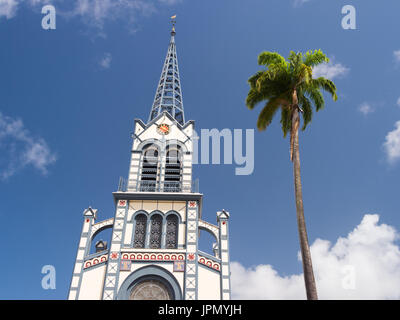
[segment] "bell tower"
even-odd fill
[[[194,121],[190,120],[185,122],[182,93],[175,40],[175,21],[173,16],[171,36],[166,56],[147,123],[139,119],[135,120],[128,179],[120,179],[118,190],[113,193],[116,207],[114,217],[101,221],[97,221],[97,210],[90,207],[84,211],[82,232],[80,240],[68,298],[73,300],[88,299],[177,300],[195,300],[199,299],[222,300],[230,299],[229,238],[229,213],[224,210],[217,213],[216,225],[202,220],[202,206],[203,196],[198,189],[198,181],[192,178],[192,165],[194,130]],[[213,255],[198,250],[198,241],[200,230],[206,231],[214,237]],[[96,234],[108,228],[112,228],[111,243],[100,242],[96,244],[96,253],[90,253],[91,243]]]

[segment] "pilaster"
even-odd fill
[[[219,227],[219,250],[221,261],[221,300],[230,300],[231,296],[230,271],[229,245],[229,212],[224,210],[217,212],[217,219]]]
[[[85,256],[89,254],[90,250],[91,242],[91,230],[96,218],[97,214],[97,209],[93,209],[90,207],[84,210],[83,214],[84,218],[81,235],[79,243],[71,282],[69,293],[68,300],[77,300],[79,297],[79,293],[82,280],[84,261]]]
[[[116,213],[115,215],[110,247],[109,252],[108,263],[105,277],[105,281],[103,291],[103,300],[114,300],[117,295],[118,284],[120,268],[121,256],[121,249],[123,238],[123,229],[125,222],[125,218],[127,214],[128,206],[128,200],[119,200],[117,203]]]
[[[186,239],[186,246],[187,250],[186,259],[185,278],[184,291],[184,300],[198,300],[198,233],[198,226],[199,206],[197,201],[188,201],[187,204]]]

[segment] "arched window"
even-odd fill
[[[158,249],[161,248],[162,228],[162,217],[158,214],[156,214],[151,217],[150,224],[151,224],[150,229],[150,236],[149,247],[154,249]]]
[[[159,160],[159,154],[157,148],[150,146],[145,149],[143,153],[142,164],[141,178],[140,187],[140,191],[148,192],[149,191],[156,191],[157,180]]]
[[[181,153],[178,146],[168,148],[166,156],[165,172],[164,179],[164,192],[181,192],[181,170],[182,164]]]
[[[147,219],[146,215],[142,214],[140,214],[136,216],[135,221],[136,222],[134,238],[134,248],[144,248],[145,246],[146,231],[147,223]]]
[[[171,214],[167,216],[166,223],[166,240],[165,247],[168,249],[173,249],[177,248],[178,244],[178,218],[175,214]]]

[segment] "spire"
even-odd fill
[[[165,111],[167,112],[181,124],[184,125],[184,118],[182,94],[177,57],[175,39],[176,32],[175,30],[176,16],[173,16],[171,22],[172,23],[171,38],[163,67],[150,114],[149,121],[153,120],[157,116]]]

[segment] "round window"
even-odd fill
[[[161,281],[155,280],[146,280],[141,282],[134,286],[131,292],[130,296],[130,300],[172,300],[171,294],[165,285]]]

